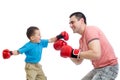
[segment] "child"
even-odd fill
[[[30,26],[27,30],[26,34],[28,38],[30,41],[28,42],[23,46],[17,50],[11,51],[10,51],[7,49],[3,50],[3,58],[6,59],[10,58],[11,55],[16,55],[25,53],[26,57],[25,60],[26,64],[25,66],[26,76],[27,80],[47,80],[47,79],[42,69],[41,64],[39,64],[40,59],[41,61],[42,49],[46,47],[47,47],[48,43],[50,43],[55,42],[55,41],[60,39],[63,38],[66,40],[68,40],[69,36],[68,36],[67,32],[63,31],[64,32],[60,32],[62,33],[58,35],[57,36],[50,39],[41,39],[41,35],[38,27],[32,26]]]

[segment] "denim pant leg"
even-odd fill
[[[92,80],[92,79],[96,73],[96,71],[94,69],[87,74],[87,75],[82,78],[82,80]]]
[[[96,69],[97,73],[94,75],[93,79],[90,80],[115,80],[116,76],[117,78],[118,70],[118,65],[113,65],[115,66],[108,66],[100,69]]]
[[[94,69],[87,74],[82,80],[115,80],[116,76],[117,77],[119,69],[118,71],[118,63],[117,65],[111,66],[107,66],[103,68],[95,69]]]

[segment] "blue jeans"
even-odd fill
[[[96,69],[94,69],[87,74],[82,80],[115,80],[115,79],[117,76],[119,70],[118,67],[118,63],[117,65],[111,66],[107,66],[102,68]]]

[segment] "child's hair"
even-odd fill
[[[34,35],[34,31],[37,30],[39,30],[39,28],[35,26],[30,26],[27,30],[26,34],[29,40],[31,36]]]

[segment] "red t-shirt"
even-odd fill
[[[101,49],[101,56],[99,60],[92,60],[92,65],[93,63],[94,68],[98,68],[110,65],[114,65],[118,63],[117,60],[116,56],[115,55],[114,51],[111,45],[107,39],[104,34],[99,28],[92,26],[87,26],[85,29],[84,34],[83,32],[82,38],[81,36],[79,43],[80,41],[80,49],[81,47],[82,51],[86,51],[89,50],[88,46],[89,42],[95,39],[98,39],[100,41]]]

